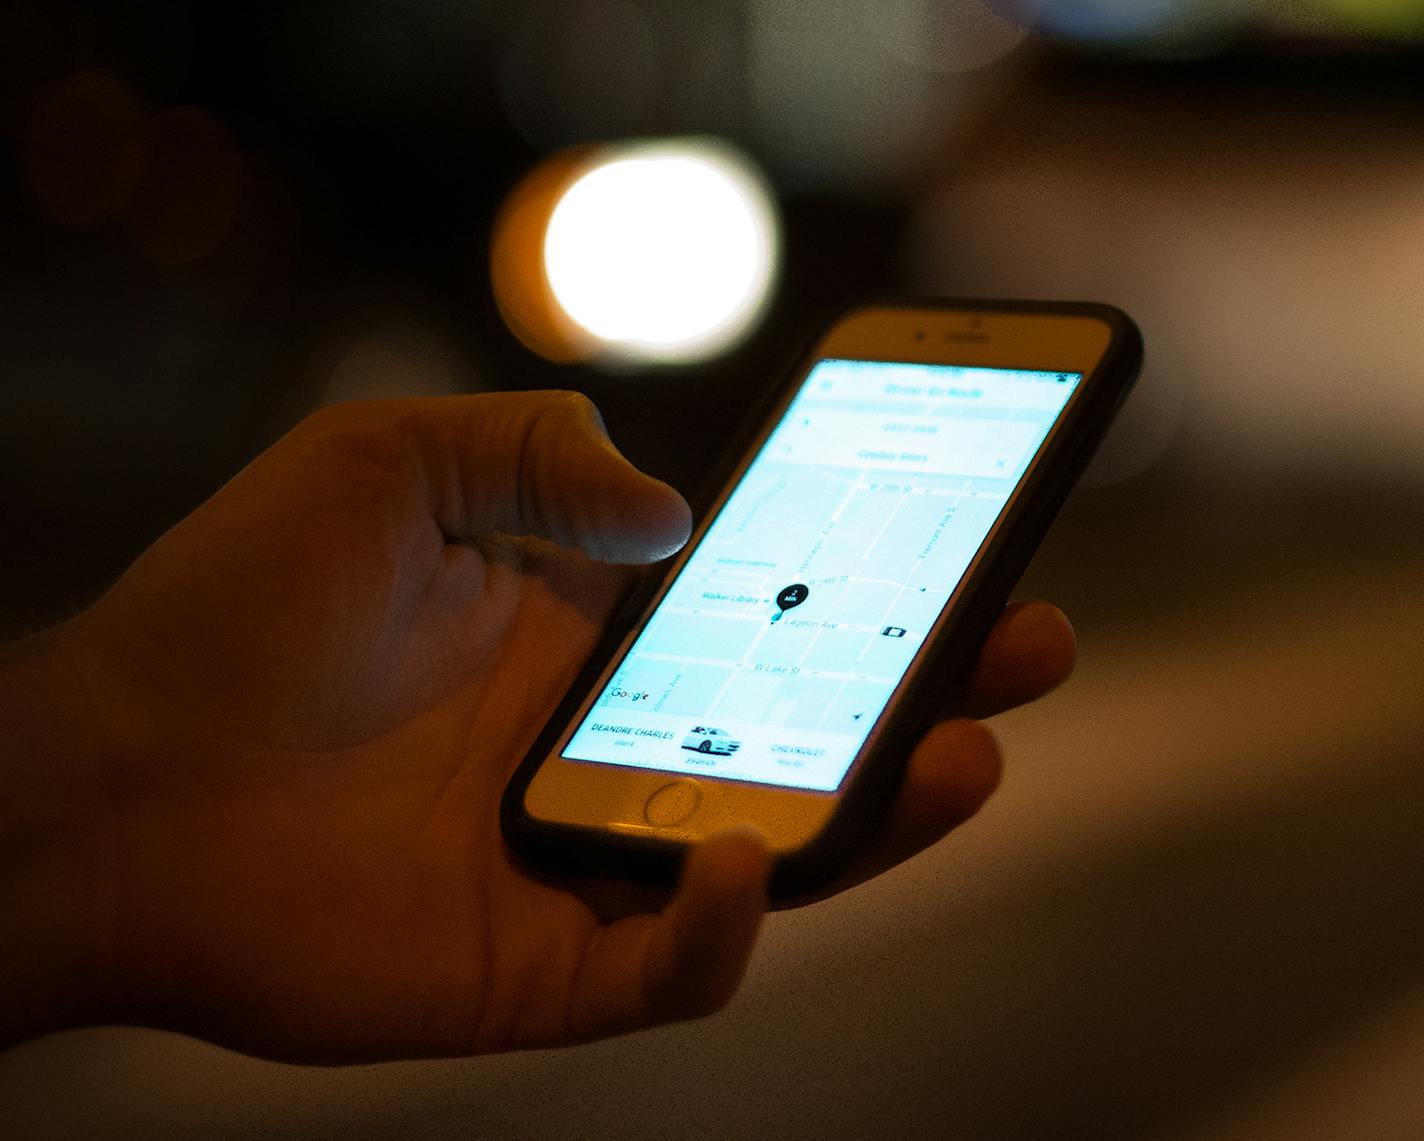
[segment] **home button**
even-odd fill
[[[649,824],[663,827],[677,825],[687,820],[697,809],[701,800],[701,789],[697,781],[689,779],[679,779],[666,784],[651,795],[644,807],[644,816]]]

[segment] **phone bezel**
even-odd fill
[[[1130,320],[1109,306],[1013,302],[930,302],[917,300],[870,302],[843,315],[822,332],[763,409],[684,550],[666,564],[598,650],[511,782],[503,805],[506,831],[521,848],[537,854],[630,863],[641,873],[666,876],[689,844],[740,820],[754,819],[766,834],[785,884],[803,881],[827,862],[822,850],[838,846],[835,824],[850,800],[875,800],[874,788],[888,782],[866,780],[872,769],[891,773],[895,785],[904,759],[887,766],[880,758],[897,749],[907,756],[905,724],[927,727],[926,718],[905,716],[930,691],[940,717],[966,671],[964,662],[944,664],[953,647],[971,664],[977,647],[1099,436],[1091,421],[1109,399],[1105,421],[1125,393],[1140,360],[1140,338]],[[696,778],[704,799],[693,819],[676,826],[654,826],[642,817],[643,804],[659,789],[690,774],[565,758],[560,752],[732,493],[816,362],[828,358],[897,361],[1076,372],[1083,376],[835,790],[827,792],[710,776]],[[1044,502],[1044,487],[1057,479],[1064,487]]]

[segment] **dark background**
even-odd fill
[[[751,403],[830,311],[871,291],[1090,298],[1121,304],[1145,329],[1150,359],[1137,393],[1024,583],[1068,608],[1083,642],[1080,674],[1052,699],[997,723],[1011,771],[986,813],[934,852],[838,901],[772,919],[742,998],[715,1021],[577,1050],[462,1062],[324,1071],[265,1065],[173,1037],[119,1029],[58,1036],[0,1057],[0,1120],[18,1118],[18,1136],[1066,1136],[1399,1137],[1424,1118],[1424,977],[1420,977],[1424,621],[1424,7],[1407,3],[1018,3],[724,3],[425,0],[306,4],[69,4],[0,8],[0,635],[14,636],[61,619],[93,599],[143,547],[313,406],[345,397],[557,386],[589,391],[629,456],[690,492]],[[733,352],[702,364],[613,371],[542,361],[507,333],[494,306],[486,260],[494,211],[538,160],[572,144],[697,133],[730,139],[766,170],[783,216],[783,268],[764,319]]]

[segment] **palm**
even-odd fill
[[[203,1035],[234,1045],[297,1058],[437,1055],[566,1041],[587,1033],[571,1022],[570,994],[581,953],[599,921],[577,897],[544,884],[518,869],[498,836],[497,807],[504,784],[588,653],[629,573],[531,538],[466,545],[424,543],[428,517],[418,502],[345,495],[313,524],[307,503],[293,503],[237,556],[190,520],[151,552],[107,604],[140,609],[133,595],[152,581],[157,596],[142,621],[147,641],[163,649],[142,671],[156,701],[186,714],[165,728],[164,767],[200,757],[193,784],[150,805],[140,824],[153,837],[174,834],[173,820],[199,815],[207,825],[181,856],[163,849],[149,856],[171,867],[187,864],[201,911],[204,945],[223,947],[225,1005],[188,1013]],[[223,563],[241,557],[243,591],[235,598],[212,584],[240,581]],[[377,648],[355,669],[333,668],[354,646]],[[253,489],[235,485],[208,508],[221,510]],[[179,579],[177,566],[211,566],[213,576]]]
[[[336,1058],[451,1054],[563,1042],[587,1035],[572,1022],[571,991],[584,947],[599,923],[578,897],[546,885],[517,868],[498,834],[497,807],[504,784],[589,650],[622,576],[573,555],[544,553],[537,571],[516,571],[484,600],[482,618],[506,632],[447,694],[362,743],[319,759],[323,772],[307,811],[264,845],[263,868],[280,852],[280,864],[305,868],[303,876],[268,878],[259,922],[238,929],[285,932],[277,957],[256,971],[233,1035],[249,1033],[259,1008],[271,1019],[252,1039],[268,1052]],[[304,785],[312,762],[307,754],[275,756],[272,795],[253,805],[253,822],[271,819],[273,806]],[[570,587],[582,590],[581,604],[564,601]],[[369,693],[373,707],[389,695]]]

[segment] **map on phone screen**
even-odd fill
[[[835,789],[1080,379],[1081,374],[868,361],[822,360],[813,370],[561,753],[567,758],[829,791]]]

